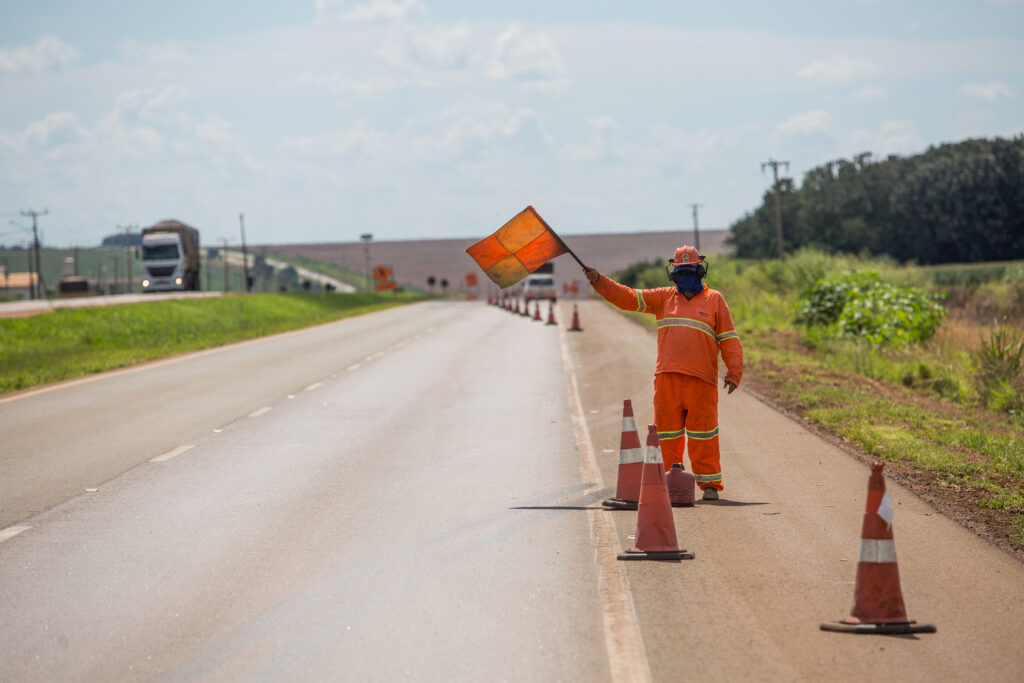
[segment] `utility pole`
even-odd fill
[[[689,205],[692,207],[694,228],[695,247],[699,254],[700,250],[698,219],[698,208],[704,205],[695,203]]]
[[[42,285],[42,276],[40,268],[40,245],[38,237],[37,222],[37,216],[48,215],[48,208],[41,211],[31,210],[21,210],[21,215],[26,216],[31,216],[33,221],[33,233],[34,257],[36,277],[36,281],[33,286],[33,299],[42,298],[40,289]]]
[[[775,208],[775,225],[778,253],[778,257],[782,262],[785,258],[784,254],[782,228],[781,203],[778,169],[779,165],[784,165],[787,171],[789,168],[789,161],[778,161],[770,158],[768,161],[761,164],[763,174],[766,167],[771,166],[773,170],[774,176]]]
[[[228,261],[227,256],[228,242],[227,238],[222,238],[223,246],[222,254],[224,275],[224,291],[225,293],[229,292],[228,269]]]
[[[125,291],[130,293],[132,285],[131,283],[132,273],[130,255],[130,230],[134,228],[138,228],[138,225],[132,224],[126,225],[118,225],[117,229],[124,229],[125,233],[125,269],[127,280]]]
[[[372,233],[363,233],[360,237],[364,244],[366,271],[366,291],[371,292],[370,263],[371,258],[370,255],[370,243],[373,237]]]
[[[250,292],[250,286],[248,264],[246,244],[244,222],[244,213],[240,213],[239,216],[240,221],[241,239],[243,259],[244,292]]]

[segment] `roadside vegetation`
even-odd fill
[[[891,462],[893,474],[953,518],[987,528],[986,536],[1024,557],[1024,262],[932,267],[902,266],[889,259],[867,259],[802,249],[783,262],[712,258],[707,283],[725,294],[745,347],[745,385],[865,454]],[[615,275],[618,280],[637,287],[656,287],[668,284],[662,264],[638,264]],[[652,317],[635,314],[639,321],[653,327]]]
[[[362,294],[254,294],[211,299],[183,299],[84,309],[59,309],[51,313],[21,318],[0,319],[0,394],[135,364],[159,358],[323,323],[426,299],[421,295],[398,293],[366,293]]]

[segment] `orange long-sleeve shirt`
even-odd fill
[[[654,314],[657,320],[657,346],[656,373],[675,372],[694,376],[717,386],[718,378],[718,355],[720,351],[727,368],[726,380],[738,386],[742,377],[743,366],[742,347],[726,301],[719,292],[708,287],[689,300],[674,287],[637,290],[615,282],[602,274],[592,287],[606,300],[623,310]]]

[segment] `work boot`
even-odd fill
[[[702,500],[706,501],[719,499],[719,494],[718,490],[710,486],[703,489],[703,493]]]

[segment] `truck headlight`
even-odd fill
[[[181,279],[180,277],[175,279],[175,284],[177,285],[181,285],[182,283],[182,277]]]
[[[142,282],[142,286],[145,287],[151,286],[150,285],[150,281],[148,279],[144,279]]]

